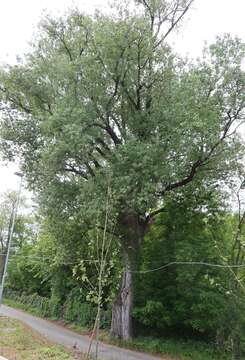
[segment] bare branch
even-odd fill
[[[156,43],[154,48],[156,49],[168,36],[178,24],[182,19],[191,6],[194,1],[195,0],[190,0],[189,2],[184,9],[180,10],[179,7],[179,1],[177,1],[176,7],[173,9],[172,14],[171,24],[169,28],[163,36],[161,36],[161,37],[157,43]],[[181,10],[181,14],[176,18],[177,13],[180,12]],[[163,20],[166,20],[166,16],[165,19]]]

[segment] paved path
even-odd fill
[[[0,315],[2,315],[20,320],[47,338],[51,341],[58,344],[64,345],[65,347],[72,348],[76,344],[77,348],[82,352],[86,353],[89,345],[89,337],[80,335],[74,332],[63,327],[46,320],[41,319],[19,310],[14,309],[4,305],[0,305]],[[146,354],[125,349],[119,348],[115,346],[105,344],[100,342],[99,347],[99,359],[104,360],[160,360],[164,360],[164,358],[157,357]],[[94,352],[94,346],[93,349]]]

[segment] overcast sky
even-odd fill
[[[92,12],[96,7],[101,9],[105,8],[107,0],[44,0],[40,1],[28,0],[0,0],[0,62],[14,62],[16,55],[20,55],[28,50],[28,42],[31,38],[37,24],[44,10],[54,14],[63,13],[66,9],[75,5],[80,9],[86,12]],[[191,11],[189,13],[181,30],[173,40],[175,48],[184,55],[195,57],[201,54],[204,41],[212,42],[216,35],[229,32],[245,40],[245,23],[244,19],[245,9],[245,0],[196,0]],[[0,166],[0,192],[10,189],[16,189],[18,179],[13,175],[16,170],[16,166],[12,165]]]

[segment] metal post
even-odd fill
[[[8,244],[6,257],[4,265],[4,269],[2,279],[2,281],[0,285],[0,307],[2,303],[4,285],[7,272],[7,268],[9,259],[11,246],[14,229],[15,222],[19,204],[21,191],[22,186],[23,174],[19,173],[15,173],[15,175],[19,176],[21,178],[18,192],[16,201],[16,205],[15,205],[12,218],[12,222],[10,230],[9,239]]]

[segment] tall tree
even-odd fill
[[[226,281],[228,269],[207,265],[211,264],[226,264],[221,257],[217,248],[227,247],[230,234],[228,230],[229,217],[223,201],[224,194],[218,192],[214,189],[196,189],[194,186],[176,196],[172,196],[169,203],[165,202],[165,212],[158,216],[148,233],[141,251],[140,272],[136,275],[136,306],[134,310],[134,315],[139,323],[147,326],[147,330],[158,333],[197,334],[202,337],[214,341],[219,328],[220,319],[225,310],[227,300],[225,293],[220,285]]]
[[[137,266],[137,257],[146,232],[154,217],[164,210],[164,199],[166,195],[194,181],[210,183],[226,179],[232,168],[236,167],[240,146],[234,130],[242,117],[244,102],[244,75],[240,67],[244,52],[244,45],[237,39],[232,39],[227,35],[205,51],[204,58],[194,64],[182,61],[174,54],[166,43],[166,39],[178,25],[191,5],[192,0],[134,0],[131,13],[121,4],[115,15],[98,14],[92,18],[74,11],[64,18],[57,19],[47,18],[43,20],[31,53],[27,55],[22,63],[2,69],[0,77],[1,101],[3,116],[1,135],[3,139],[2,148],[9,159],[18,152],[22,160],[22,168],[33,187],[39,191],[42,201],[50,209],[57,209],[61,215],[70,211],[80,211],[81,217],[91,218],[105,210],[106,190],[110,181],[116,224],[116,232],[122,248],[125,270],[123,274],[120,290],[113,306],[112,334],[127,339],[132,336],[132,314],[133,299],[132,272]]]

